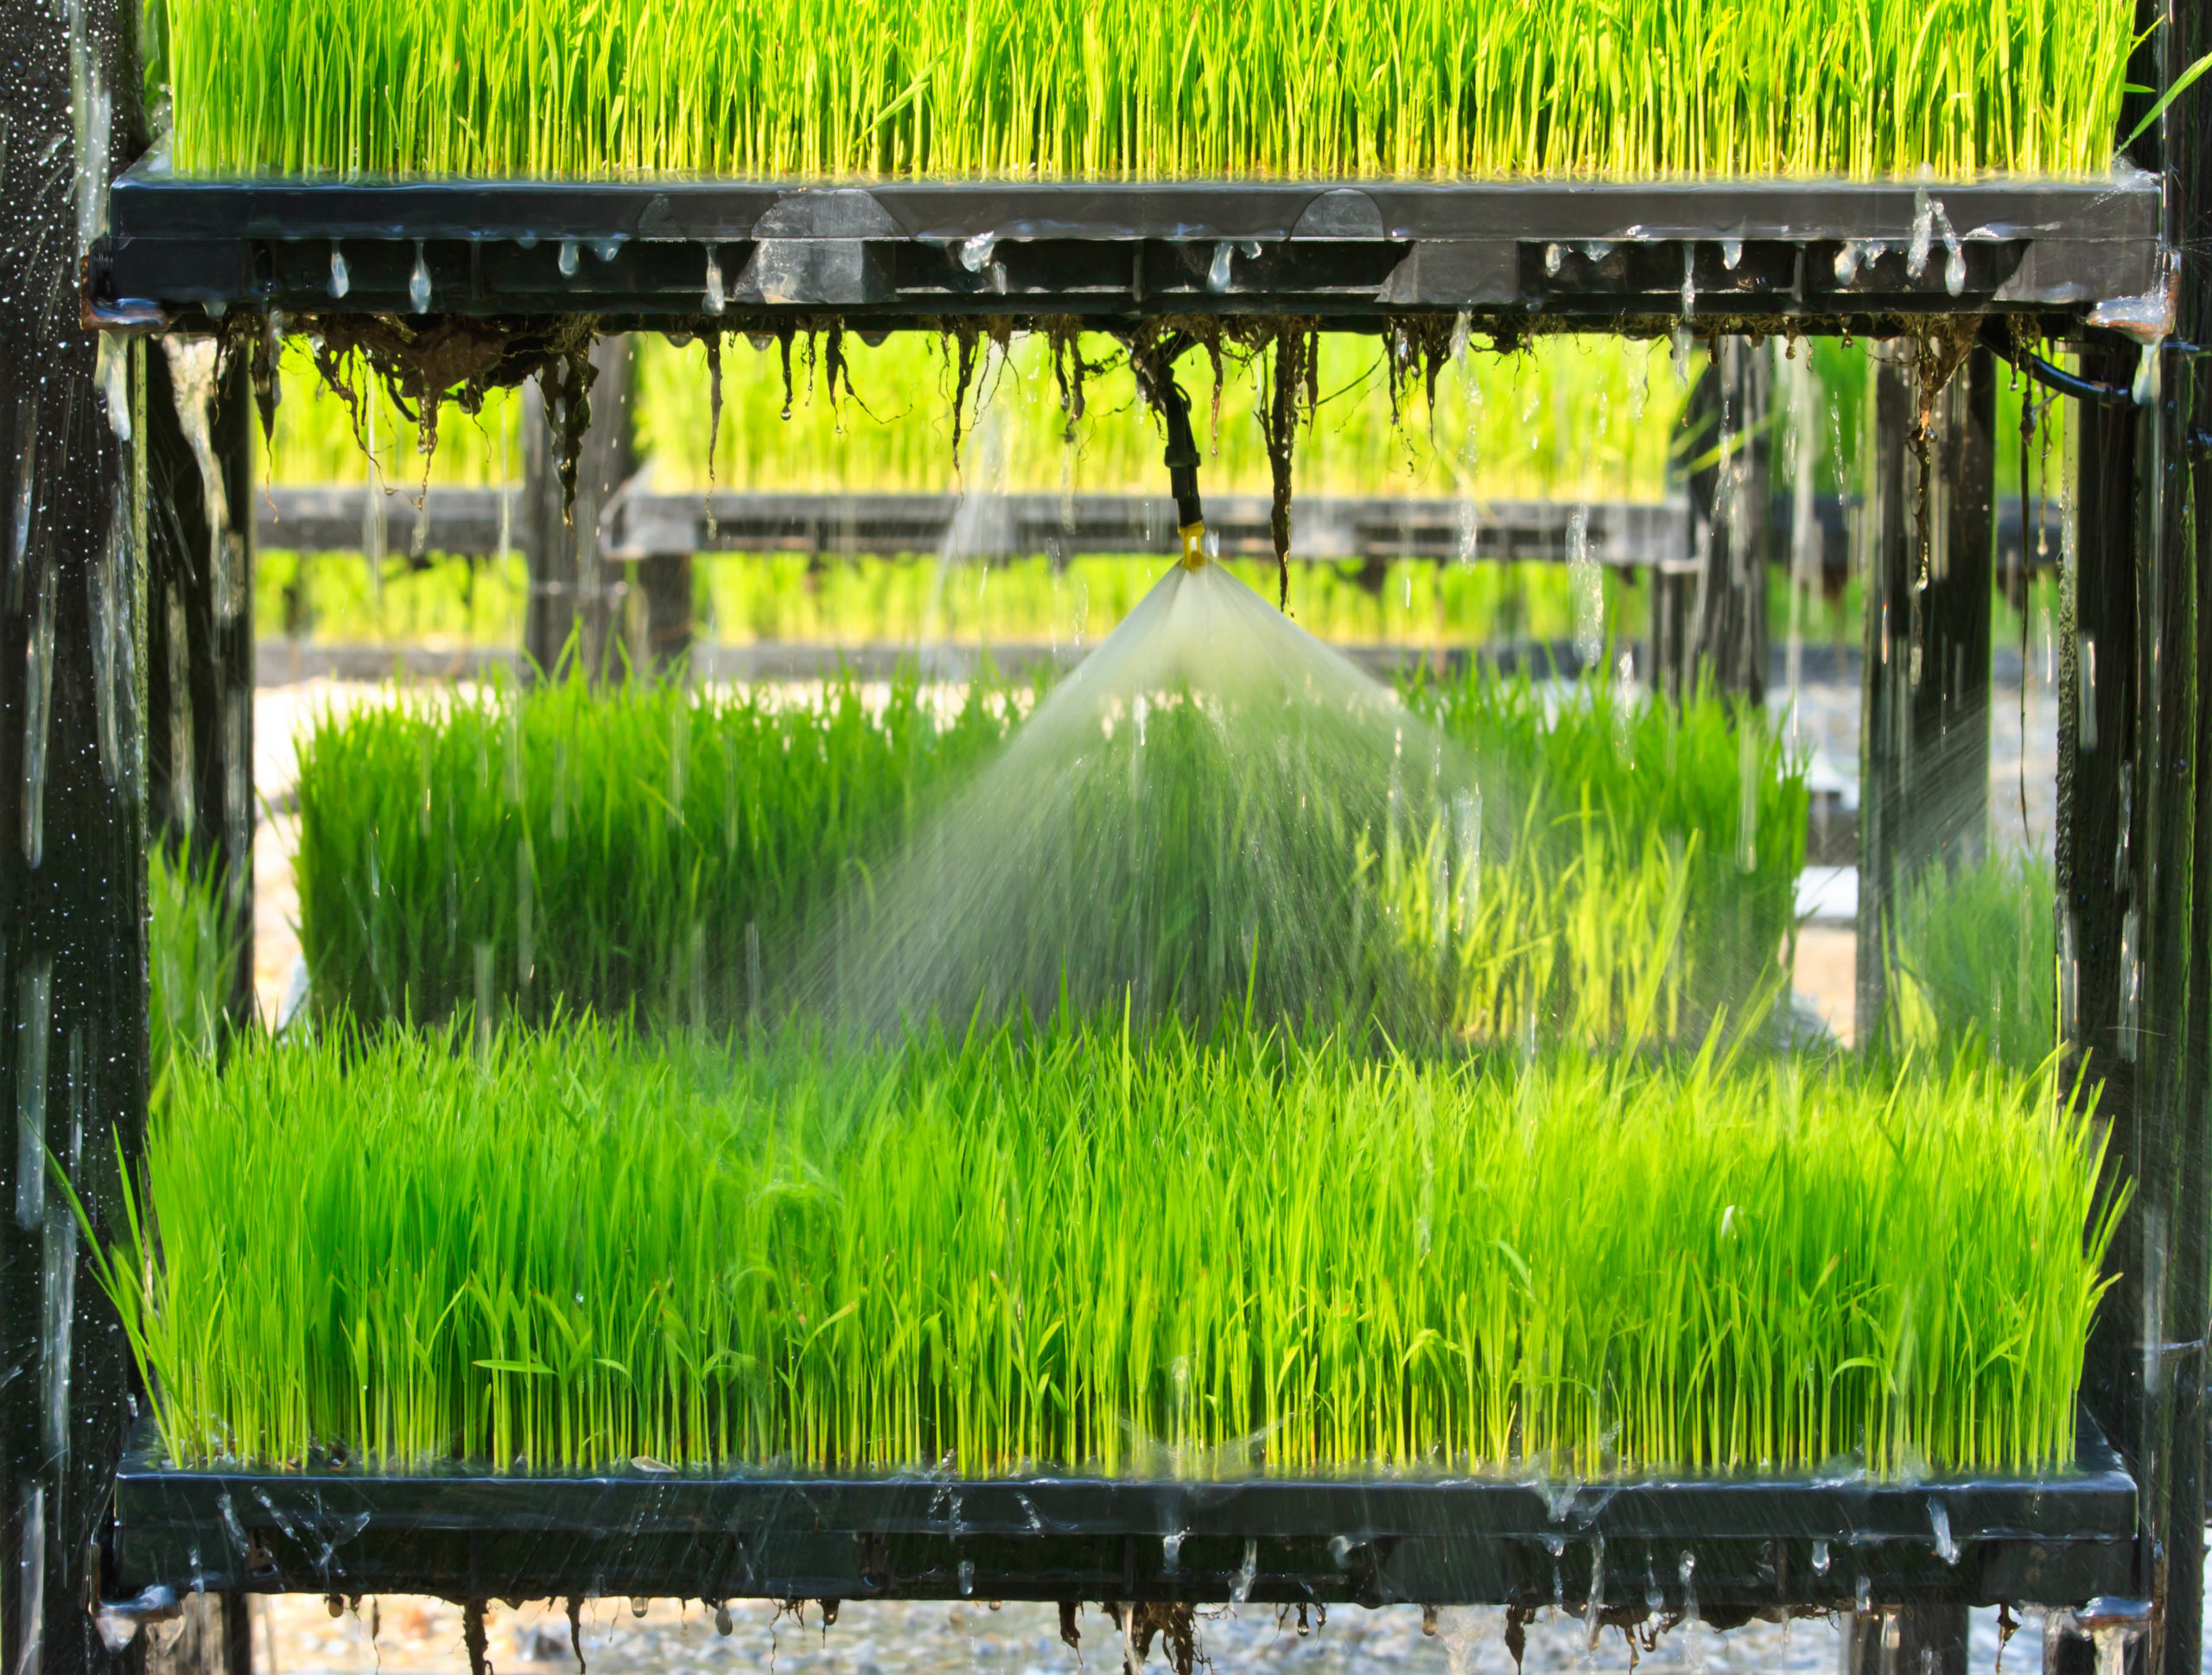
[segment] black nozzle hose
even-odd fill
[[[1195,444],[1188,402],[1173,376],[1173,363],[1192,342],[1180,334],[1146,353],[1134,354],[1132,359],[1148,401],[1162,414],[1167,436],[1164,460],[1169,473],[1171,492],[1176,502],[1179,526],[1186,530],[1203,523],[1203,508],[1197,479],[1200,456]]]
[[[2115,405],[2133,405],[2135,402],[2131,390],[2070,373],[2016,343],[1993,320],[1985,320],[1978,333],[1978,342],[1999,358],[2003,359],[2035,381],[2056,392],[2081,401]]]

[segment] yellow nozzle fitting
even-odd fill
[[[1196,571],[1204,568],[1208,562],[1205,549],[1205,529],[1203,522],[1180,525],[1181,549],[1180,562],[1186,569]]]

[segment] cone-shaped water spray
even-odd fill
[[[1158,359],[1139,363],[1154,408],[1165,416],[1185,554],[1108,639],[1040,705],[995,763],[846,903],[803,966],[812,1003],[868,1032],[1015,1013],[1120,1007],[1204,1021],[1228,1010],[1311,1024],[1427,1033],[1442,1016],[1443,967],[1432,936],[1405,935],[1383,886],[1418,849],[1449,870],[1479,855],[1473,777],[1467,760],[1382,686],[1308,635],[1206,556],[1186,410]],[[1435,841],[1465,827],[1465,843]]]

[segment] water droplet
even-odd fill
[[[1233,1605],[1241,1605],[1249,1600],[1256,1573],[1256,1539],[1248,1539],[1245,1544],[1242,1564],[1232,1585],[1230,1599]]]
[[[1720,245],[1724,269],[1732,272],[1739,266],[1743,252],[1743,240],[1739,238],[1726,238],[1720,240]]]
[[[41,567],[35,617],[29,638],[23,727],[22,847],[26,865],[35,871],[42,864],[43,822],[53,680],[57,567],[50,562]]]
[[[1940,1496],[1929,1495],[1928,1506],[1936,1551],[1947,1565],[1956,1565],[1961,1551],[1953,1536],[1946,1505]]]
[[[710,245],[706,251],[706,279],[704,295],[705,312],[718,315],[724,311],[726,304],[723,278],[718,248]]]
[[[1231,262],[1235,246],[1230,240],[1217,241],[1206,278],[1206,289],[1211,293],[1218,294],[1227,291],[1231,277]]]
[[[963,1558],[958,1564],[958,1580],[960,1595],[964,1597],[972,1596],[974,1589],[974,1578],[975,1568],[973,1561]]]
[[[557,261],[558,271],[563,278],[574,278],[578,271],[579,261],[578,242],[573,238],[564,238],[560,245]]]
[[[1548,243],[1545,248],[1543,260],[1544,271],[1547,276],[1556,276],[1560,270],[1562,259],[1562,248],[1557,242]]]
[[[338,241],[333,240],[330,245],[328,291],[334,299],[344,299],[350,290],[350,271],[347,261]]]
[[[1683,272],[1681,290],[1681,312],[1685,320],[1694,314],[1696,292],[1694,273],[1694,242],[1686,241],[1683,246]]]
[[[2139,364],[2131,385],[2131,394],[2136,405],[2151,405],[2157,400],[2160,392],[2160,358],[2158,345],[2145,343],[2140,346]]]
[[[1908,275],[1916,281],[1924,272],[1934,243],[1936,206],[1924,189],[1916,190],[1915,200],[1916,209],[1908,252]]]
[[[1846,238],[1843,242],[1834,260],[1834,276],[1839,284],[1849,284],[1855,279],[1861,258],[1861,248],[1858,240]]]
[[[592,241],[592,249],[595,257],[602,264],[612,263],[620,252],[625,241],[620,235],[613,235]]]
[[[409,295],[411,311],[417,314],[428,313],[431,298],[431,281],[427,266],[423,240],[416,240],[416,260],[409,283]]]
[[[1826,1539],[1815,1539],[1812,1545],[1811,1559],[1813,1569],[1816,1574],[1825,1575],[1830,1568],[1832,1561],[1829,1541]]]
[[[968,238],[959,245],[958,258],[962,266],[971,274],[980,274],[994,259],[998,234],[995,232],[988,232]]]

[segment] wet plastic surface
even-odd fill
[[[390,1475],[330,1469],[163,1470],[142,1450],[121,1470],[109,1596],[199,1587],[270,1592],[416,1592],[471,1599],[598,1594],[708,1598],[1084,1599],[1548,1604],[1617,1602],[1633,1615],[1695,1605],[1714,1622],[1780,1609],[1929,1602],[2074,1606],[2128,1589],[2134,1558],[2138,1494],[2129,1475],[2099,1445],[2069,1475],[1878,1482],[1859,1479],[1643,1480],[1582,1484],[1491,1479],[1143,1481],[707,1475],[651,1470],[500,1477],[458,1469]]]
[[[860,325],[899,326],[963,314],[1104,317],[1229,313],[1327,315],[1347,326],[1431,311],[1522,321],[1539,315],[1587,323],[1758,314],[1872,330],[1882,314],[2006,311],[2068,317],[2157,290],[2160,200],[2154,180],[1884,183],[1788,181],[1647,183],[1523,181],[1328,184],[918,182],[827,187],[708,181],[343,182],[189,180],[141,162],[114,184],[111,234],[93,252],[87,306],[107,325],[193,324],[226,309],[491,315],[603,313],[619,325],[835,311]]]

